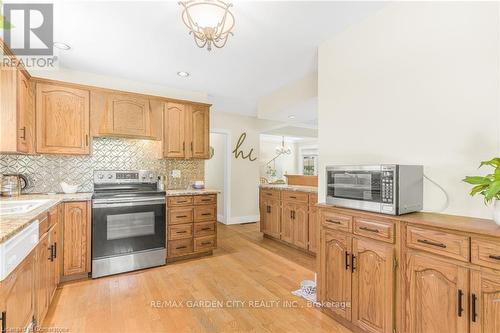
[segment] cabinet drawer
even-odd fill
[[[194,208],[191,207],[187,208],[173,208],[168,210],[168,214],[169,218],[167,222],[169,226],[170,225],[178,224],[187,223],[193,222],[193,209]]]
[[[440,231],[420,228],[412,226],[408,226],[407,231],[407,246],[411,248],[423,250],[442,255],[459,260],[469,262],[469,237]]]
[[[168,202],[167,204],[169,207],[174,206],[185,206],[192,205],[193,203],[193,197],[191,196],[174,196],[172,197],[168,197]]]
[[[196,223],[194,226],[194,236],[196,237],[214,235],[215,233],[215,222],[199,222],[201,223]]]
[[[500,269],[500,242],[498,241],[489,240],[474,238],[472,238],[471,243],[471,262],[479,265],[496,269]]]
[[[321,219],[320,223],[331,228],[342,230],[347,232],[351,230],[352,217],[350,216],[339,214],[333,212],[323,211],[321,214],[320,219]]]
[[[308,204],[309,200],[309,195],[308,193],[293,191],[283,191],[282,194],[282,200],[297,203],[303,203]]]
[[[315,206],[318,202],[318,195],[316,193],[313,193],[309,194],[309,205],[311,206]]]
[[[44,215],[39,216],[39,238],[42,238],[43,234],[45,234],[49,229],[49,222],[48,215],[46,214],[42,214]]]
[[[268,189],[261,189],[261,199],[275,199],[279,200],[280,198],[280,191],[276,190]]]
[[[202,195],[194,196],[194,205],[201,205],[212,204],[216,204],[217,199],[216,194],[212,194],[210,195]]]
[[[212,249],[215,248],[215,236],[208,236],[204,237],[199,237],[195,238],[194,243],[194,248],[195,252],[207,251]]]
[[[168,228],[168,240],[174,240],[178,239],[191,238],[193,235],[193,226],[190,222],[189,224],[181,224],[170,226]]]
[[[193,240],[194,239],[190,238],[189,239],[185,239],[169,241],[168,244],[168,257],[174,257],[189,254],[193,252]]]
[[[212,205],[208,206],[198,206],[194,208],[194,221],[196,222],[211,221],[215,221],[216,219],[216,207],[215,205]]]
[[[394,242],[394,223],[389,221],[367,219],[365,218],[354,218],[353,231],[354,234],[364,236],[370,238],[392,243]]]

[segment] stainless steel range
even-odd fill
[[[92,278],[100,277],[155,266],[164,265],[166,261],[166,205],[165,192],[157,190],[157,176],[154,172],[142,171],[94,171],[94,192],[92,203]]]

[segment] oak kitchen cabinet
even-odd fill
[[[90,154],[89,122],[89,91],[53,84],[37,83],[36,88],[36,150],[38,153],[61,154]]]
[[[92,136],[112,136],[147,139],[161,140],[162,118],[163,107],[162,103],[137,94],[123,93],[115,93],[98,90],[91,91],[91,115],[90,124]]]
[[[0,107],[1,111],[0,116],[0,152],[13,153],[31,154],[35,152],[35,128],[34,89],[27,76],[21,70],[9,68],[0,65]]]
[[[168,102],[164,108],[164,127],[163,150],[164,157],[168,158],[199,159],[209,159],[209,107],[205,105],[187,104]]]
[[[482,272],[478,270],[473,270],[471,273],[471,280],[470,284],[471,288],[470,292],[471,320],[471,333],[483,333],[492,332],[496,333],[500,332],[500,272]]]
[[[317,194],[297,191],[267,188],[260,188],[260,209],[261,217],[260,230],[265,236],[280,240],[310,253],[316,253],[317,249],[317,242],[319,229],[317,227],[316,209],[314,206],[317,202]]]
[[[63,276],[85,274],[90,272],[90,266],[91,262],[90,253],[90,223],[89,202],[68,202],[64,204],[64,218],[63,245],[64,249],[63,254]]]

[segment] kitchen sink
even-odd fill
[[[24,214],[34,210],[50,201],[46,199],[39,200],[12,200],[0,201],[0,215]]]

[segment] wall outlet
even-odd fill
[[[179,170],[172,170],[171,175],[174,178],[180,178],[181,176],[181,171]]]

